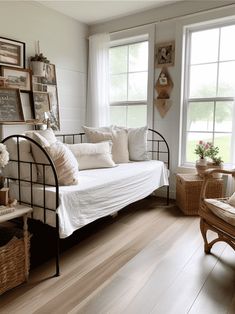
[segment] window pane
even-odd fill
[[[218,102],[216,103],[215,122],[215,131],[220,132],[231,132],[232,130],[232,122],[234,111],[233,106],[234,108],[233,102]]]
[[[212,142],[212,133],[190,133],[190,131],[187,135],[186,150],[186,161],[189,162],[194,162],[199,159],[198,155],[197,155],[194,153],[196,146],[200,140],[202,140],[206,142]]]
[[[225,60],[235,60],[235,48],[234,39],[235,29],[235,25],[231,26],[228,26],[221,28],[221,32],[220,49],[220,60],[224,61]]]
[[[143,72],[139,73],[135,73],[129,74],[128,89],[128,100],[133,101],[143,100],[147,100],[147,74],[146,72]]]
[[[110,90],[110,99],[111,103],[113,102],[122,101],[126,101],[127,99],[127,75],[125,74],[121,74],[119,75],[112,75],[110,85],[111,83]]]
[[[127,62],[128,46],[123,46],[119,47],[115,47],[110,49],[109,51],[109,55],[110,73],[113,74],[122,73],[126,73],[127,71]]]
[[[220,156],[225,163],[230,163],[231,161],[230,153],[231,151],[231,134],[215,134],[215,136],[214,145],[219,147],[219,152],[218,156]]]
[[[148,42],[143,42],[141,43],[133,44],[129,46],[129,72],[146,71],[147,71],[148,67]]]
[[[219,33],[219,29],[212,29],[210,30],[206,30],[197,32],[193,32],[191,38],[191,64],[214,62],[218,60],[218,49]]]
[[[201,103],[191,102],[193,103],[189,103],[188,109],[188,113],[187,130],[190,131],[213,131],[213,118],[214,106],[213,102],[199,102]]]
[[[224,62],[219,64],[219,73],[218,92],[218,96],[223,97],[221,96],[234,97],[235,95],[235,81],[234,77],[235,69],[235,62]]]
[[[217,68],[217,64],[207,64],[209,65],[205,65],[191,66],[190,85],[190,97],[194,97],[198,98],[203,97],[203,98],[208,97],[212,97],[216,95],[216,82]]]
[[[132,106],[128,106],[127,113],[127,126],[130,127],[139,127],[144,126],[146,125],[147,117],[147,106],[145,105],[130,105]]]
[[[126,126],[127,116],[127,106],[110,106],[110,120],[111,124],[114,124],[120,126]]]

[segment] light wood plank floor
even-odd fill
[[[0,297],[0,313],[20,313],[24,314],[39,313],[73,314],[77,313],[88,314],[108,313],[112,314],[125,313],[129,314],[150,313],[174,314],[193,313],[208,314],[235,313],[235,253],[230,247],[223,243],[216,244],[212,250],[213,254],[205,255],[203,251],[203,242],[200,234],[198,217],[185,217],[174,205],[165,206],[154,198],[148,198],[130,206],[114,218],[107,219],[95,228],[85,239],[62,254],[61,259],[62,274],[59,278],[51,277],[54,271],[54,261],[47,262],[31,271],[29,282],[6,293]]]

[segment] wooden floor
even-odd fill
[[[29,282],[6,293],[0,297],[0,313],[20,313],[24,314],[35,313],[87,313],[91,314],[106,313],[126,313],[130,314],[147,313],[177,314],[190,313],[210,314],[235,313],[235,252],[228,246],[223,243],[219,243],[214,246],[212,255],[205,255],[203,251],[203,244],[199,229],[199,219],[195,217],[184,217],[173,204],[167,207],[160,204],[156,198],[148,198],[130,206],[124,210],[115,218],[106,219],[99,227],[78,244],[63,253],[61,259],[62,273],[60,277],[51,277],[54,270],[54,262],[50,261],[32,270]]]

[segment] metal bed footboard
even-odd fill
[[[6,171],[4,174],[6,184],[9,188],[11,182],[17,183],[18,195],[18,200],[17,200],[19,204],[24,204],[33,208],[38,208],[42,209],[43,213],[43,223],[47,225],[47,211],[55,213],[55,227],[56,231],[55,238],[56,274],[57,277],[60,273],[59,266],[59,220],[58,216],[57,209],[59,205],[59,188],[58,179],[54,163],[44,148],[40,146],[37,142],[30,138],[26,136],[22,135],[11,135],[1,141],[7,146],[9,140],[14,139],[16,143],[16,158],[13,158],[10,154],[9,159],[9,163],[8,167],[16,163],[17,172],[12,176],[8,175]],[[38,147],[38,148],[45,158],[45,163],[37,163],[34,161],[25,161],[21,159],[22,150],[20,147],[20,143],[23,139],[28,141],[30,145],[34,145]],[[54,203],[54,208],[50,208],[46,206],[46,187],[52,187],[55,191],[53,203]],[[34,185],[42,186],[42,205],[34,199]],[[36,180],[35,182],[33,179],[33,166],[40,166],[43,173],[40,173],[41,179],[40,181]],[[46,172],[50,170],[52,171],[52,175],[54,180],[54,184],[48,184],[46,181]],[[23,166],[25,166],[29,169],[28,173],[27,178],[22,177],[21,172]],[[27,187],[30,191],[30,195],[28,195],[29,201],[27,200],[22,191],[23,187]],[[32,211],[31,218],[34,219],[34,215]],[[34,171],[38,172],[37,167]]]

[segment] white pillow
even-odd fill
[[[77,161],[73,154],[66,145],[58,141],[50,145],[48,141],[38,133],[34,133],[33,137],[35,141],[41,145],[47,152],[51,158],[54,163],[58,177],[58,181],[59,185],[71,185],[78,184],[78,174],[79,174]],[[52,171],[49,167],[45,172],[45,182],[48,184],[54,184],[54,176]],[[44,163],[48,163],[44,155]],[[42,166],[39,167],[42,176]],[[43,161],[38,161],[41,162]]]
[[[30,162],[34,162],[33,155],[32,157],[30,146],[30,142],[25,139],[19,138],[19,148],[20,160],[23,161]],[[14,178],[18,178],[18,162],[10,161],[9,162],[5,167],[4,166],[3,172],[5,176],[8,176]],[[11,159],[17,160],[18,159],[17,148],[17,139],[15,138],[11,138],[5,142],[5,144],[9,153]],[[26,163],[20,163],[20,178],[24,180],[31,180],[30,169],[30,164]],[[36,165],[32,163],[32,181],[36,182],[37,180],[37,172]]]
[[[228,200],[228,204],[229,204],[235,207],[235,191],[230,198]]]
[[[52,129],[50,128],[49,128],[45,130],[37,130],[27,131],[26,130],[25,135],[32,138],[34,133],[39,134],[47,140],[50,145],[58,141],[57,140],[57,139]]]
[[[112,143],[110,142],[101,142],[99,143],[91,143],[71,144],[67,144],[67,145],[74,155],[77,161],[78,161],[79,167],[80,170],[89,169],[100,168],[113,167],[116,165],[112,159],[111,148],[112,150]]]
[[[107,141],[111,140],[113,142],[112,153],[113,161],[116,163],[125,163],[129,162],[128,140],[128,135],[127,130],[123,129],[119,129],[115,130],[116,129],[111,128],[111,131],[107,132],[106,132],[83,126],[86,136],[89,142],[94,143],[100,142]]]
[[[49,129],[43,130],[35,130],[27,131],[26,130],[25,135],[34,140],[43,147],[53,144],[57,142],[57,140],[53,131],[50,127]],[[38,148],[35,144],[31,143],[31,149],[34,160],[38,163],[48,164],[49,163],[47,158],[46,158],[44,154],[39,147]],[[43,170],[43,166],[41,165],[37,165],[38,177],[38,182],[42,183]],[[49,167],[45,167],[45,170],[50,172],[50,174],[53,178],[53,173]],[[39,134],[40,138],[35,136],[35,134]]]
[[[136,128],[128,128],[116,126],[113,126],[114,130],[125,129],[128,131],[128,141],[129,157],[131,161],[141,161],[148,160],[147,143],[148,128],[147,126]]]

